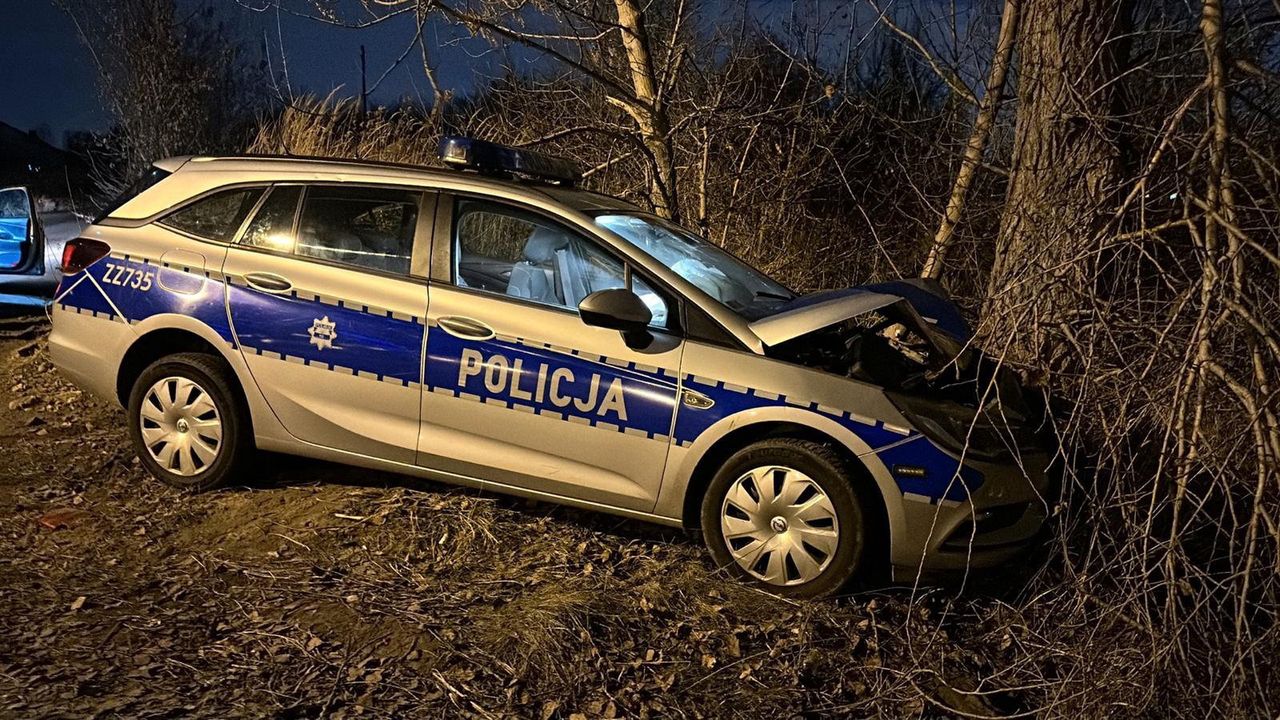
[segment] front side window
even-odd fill
[[[750,321],[778,312],[782,305],[797,297],[784,286],[709,242],[672,223],[653,216],[638,214],[602,214],[594,217],[596,224],[615,233],[730,309]]]
[[[196,201],[168,215],[159,221],[162,225],[205,239],[225,242],[230,241],[252,209],[263,191],[259,188],[242,188],[222,191]]]
[[[574,310],[587,295],[600,290],[626,287],[626,272],[624,263],[585,237],[531,213],[494,203],[462,199],[457,202],[455,213],[454,276],[456,284],[537,303]],[[651,308],[654,326],[667,327],[667,303],[639,277],[633,277],[632,289]]]

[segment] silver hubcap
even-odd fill
[[[781,466],[765,466],[748,471],[731,485],[722,506],[721,519],[722,534],[730,553],[738,565],[756,578],[773,585],[794,585],[808,582],[820,575],[830,562],[838,546],[839,528],[834,506],[823,490],[809,477],[798,470]]]
[[[152,459],[167,471],[182,476],[193,476],[205,471],[215,460],[222,445],[222,426],[219,412],[210,395],[196,383],[186,378],[173,376],[165,378],[155,383],[144,395],[139,419],[143,442]]]

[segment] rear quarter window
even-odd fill
[[[92,222],[97,224],[120,208],[126,203],[172,174],[158,167],[151,167],[146,171],[120,195],[113,201],[107,204]]]
[[[229,243],[263,193],[263,188],[241,188],[218,192],[187,205],[161,219],[160,224],[201,238]]]

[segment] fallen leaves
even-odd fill
[[[78,526],[89,517],[89,513],[81,508],[63,508],[52,509],[40,516],[37,522],[42,526],[50,530],[72,529]]]

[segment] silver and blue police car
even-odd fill
[[[1046,517],[1046,464],[1035,407],[1015,377],[971,347],[968,329],[953,305],[928,286],[909,280],[801,296],[689,231],[624,201],[575,188],[573,166],[543,155],[456,137],[443,140],[440,158],[458,171],[335,160],[257,157],[187,157],[162,160],[63,253],[64,278],[52,306],[51,355],[56,365],[79,384],[122,405],[141,461],[154,477],[175,486],[204,491],[244,477],[255,449],[300,455],[573,505],[700,531],[716,563],[739,577],[787,596],[830,595],[873,567],[902,572],[1001,565],[1034,537]]]

